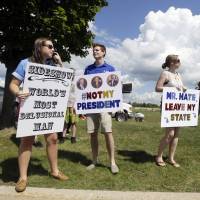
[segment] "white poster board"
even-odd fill
[[[189,89],[185,92],[181,92],[174,88],[168,87],[163,88],[162,104],[161,123],[161,127],[174,127],[193,126],[197,126],[198,124],[198,117],[199,97],[199,90],[193,90]]]
[[[75,106],[77,114],[101,113],[104,112],[114,112],[120,110],[122,107],[122,89],[121,76],[120,72],[116,71],[118,72],[110,72],[87,75],[77,76],[75,80],[75,87],[76,101]]]
[[[25,101],[20,104],[20,111],[18,120],[17,137],[21,137],[35,135],[46,134],[50,133],[63,131],[64,120],[71,83],[73,76],[73,71],[70,69],[63,68],[33,63],[28,63],[26,70],[25,78],[24,82],[23,91],[29,91],[30,95]]]

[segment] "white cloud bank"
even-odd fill
[[[117,67],[117,69],[121,71],[126,79],[134,82],[134,89],[132,94],[129,99],[131,101],[154,103],[160,104],[160,95],[154,92],[155,84],[161,71],[161,66],[168,54],[176,54],[180,56],[181,62],[181,66],[179,70],[182,76],[184,84],[188,87],[194,88],[197,81],[200,81],[200,71],[199,73],[200,65],[200,15],[193,15],[189,9],[182,9],[171,7],[165,12],[159,11],[155,12],[151,11],[145,18],[144,24],[139,27],[140,33],[137,38],[127,38],[122,41],[115,38],[112,39],[105,31],[99,31],[98,28],[91,24],[91,30],[95,32],[98,38],[102,38],[100,42],[111,41],[104,44],[110,45],[112,46],[107,48],[107,52],[106,61],[111,64]],[[73,56],[70,64],[79,69],[82,69],[94,61],[91,54],[87,57],[83,59]]]

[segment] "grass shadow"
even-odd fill
[[[150,162],[154,162],[155,160],[155,155],[152,155],[144,151],[136,151],[122,150],[118,150],[118,154],[123,156],[127,158],[124,160],[129,160],[135,163],[141,163]]]
[[[17,181],[19,176],[18,161],[17,157],[13,158],[10,158],[5,160],[0,163],[0,167],[2,168],[2,172],[0,175],[0,179],[4,182],[9,182],[13,181],[15,182]],[[43,168],[41,164],[41,160],[35,158],[31,158],[31,159],[29,164],[28,175],[32,175],[36,174],[42,176],[48,175],[48,171],[44,168]]]
[[[74,152],[63,150],[58,150],[58,156],[59,158],[63,158],[71,161],[75,163],[81,163],[81,164],[86,166],[91,163],[91,160],[89,159],[85,156],[78,152]]]
[[[74,152],[63,150],[58,150],[58,156],[59,158],[63,158],[71,161],[75,163],[80,163],[85,166],[87,166],[93,162],[85,156],[78,152]],[[106,166],[102,164],[98,164],[98,167],[106,167]]]

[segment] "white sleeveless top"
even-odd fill
[[[169,71],[165,70],[167,71],[163,71],[163,72],[166,76],[168,81],[164,84],[164,87],[176,87],[181,89],[181,90],[183,89],[183,85],[180,74],[177,72],[173,73]]]

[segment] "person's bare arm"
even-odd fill
[[[26,92],[20,91],[20,87],[21,81],[13,77],[13,79],[12,79],[10,84],[9,87],[10,90],[14,95],[22,100],[23,100],[30,95],[29,92]]]
[[[163,89],[164,83],[168,81],[165,73],[163,72],[162,72],[157,82],[155,89],[156,92],[163,92]]]

